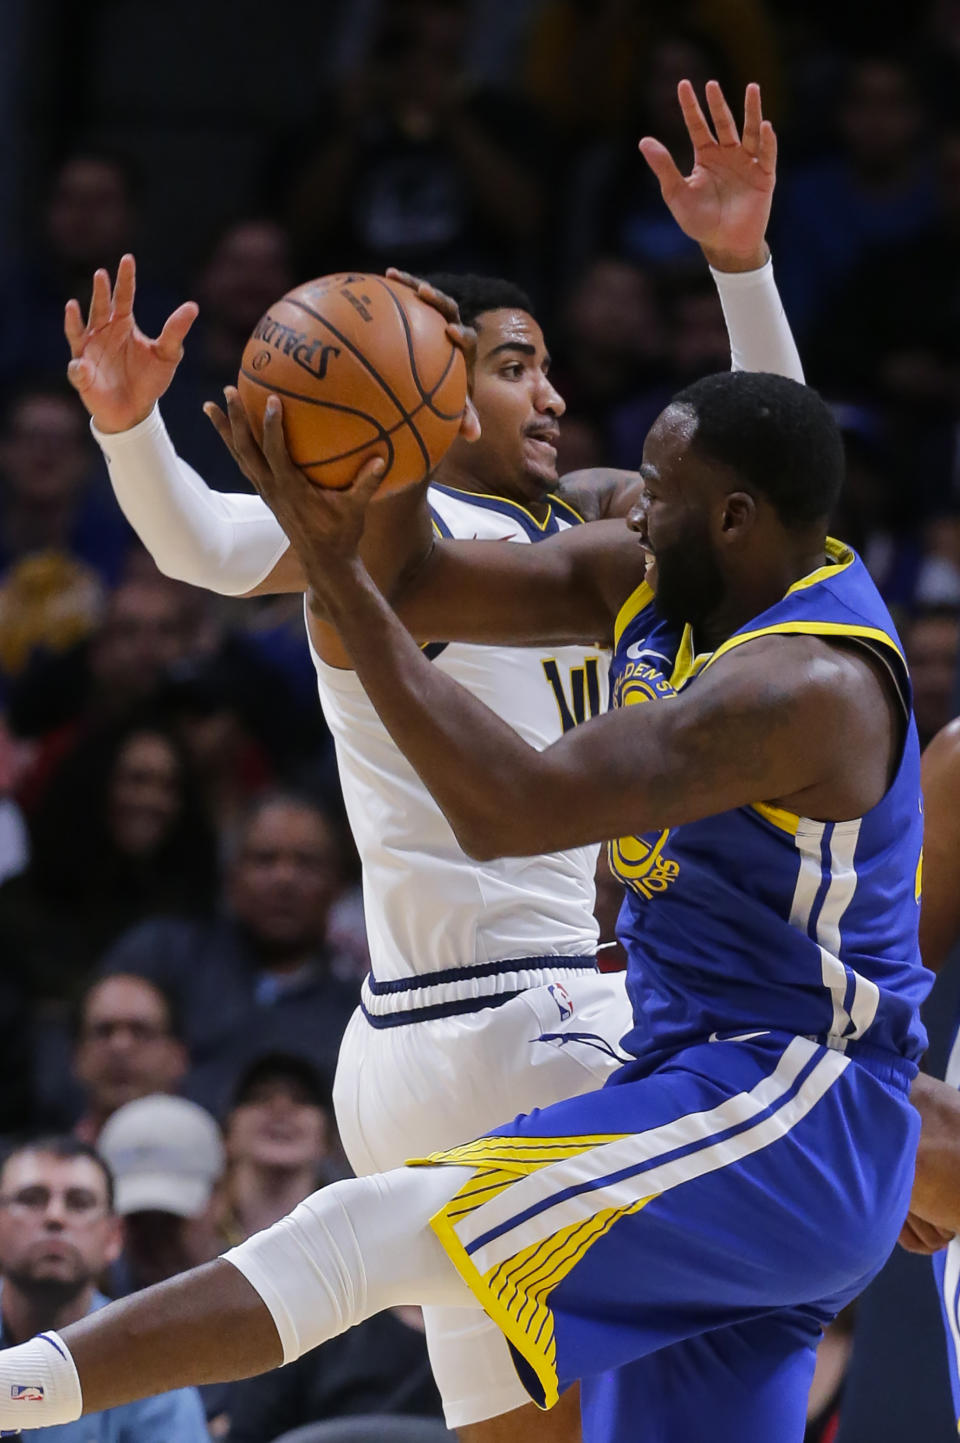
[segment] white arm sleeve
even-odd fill
[[[106,459],[111,482],[121,509],[162,572],[171,577],[225,595],[242,595],[261,583],[289,547],[288,539],[261,497],[245,494],[224,494],[211,490],[197,473],[177,455],[156,406],[147,418],[127,431],[104,435],[91,422],[91,429]]]
[[[730,341],[732,369],[775,373],[803,383],[805,378],[800,358],[773,275],[772,262],[769,258],[761,268],[737,273],[711,270],[720,298]]]

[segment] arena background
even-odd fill
[[[63,301],[131,247],[139,260],[139,320],[154,333],[173,304],[195,297],[202,312],[163,412],[181,453],[221,490],[242,485],[199,408],[233,378],[243,341],[263,309],[292,282],[341,267],[477,270],[507,275],[530,290],[556,359],[554,375],[568,402],[561,466],[636,465],[647,425],[677,385],[728,363],[722,316],[701,257],[670,221],[634,144],[651,132],[685,159],[675,82],[719,77],[738,113],[746,80],[758,80],[781,142],[771,241],[778,280],[810,380],[830,399],[846,434],[851,477],[834,530],[861,550],[903,628],[924,741],[956,713],[960,602],[960,269],[960,0],[862,4],[820,0],[461,0],[234,0],[229,6],[204,0],[3,0],[0,60],[0,821],[0,1133],[11,1139],[54,1128],[96,1137],[110,1102],[169,1085],[224,1117],[243,1071],[270,1045],[329,1072],[366,956],[354,861],[342,824],[332,749],[318,712],[298,601],[225,602],[160,578],[119,515],[81,408],[64,384]],[[899,1252],[859,1306],[841,1413],[809,1436],[855,1443],[955,1438],[930,1264]],[[158,978],[175,996],[142,1035],[115,1026],[116,1056],[96,1052],[111,1026],[92,1018],[88,987],[103,968]],[[958,988],[949,968],[930,1003],[931,1070],[939,1070]],[[286,856],[263,860],[248,809],[262,798]],[[168,1033],[181,1035],[190,1068],[146,1055]],[[300,918],[297,936],[277,941],[276,895]],[[338,1169],[336,1145],[325,1142],[314,1160],[323,1177]],[[617,895],[606,877],[600,892],[608,931]],[[382,1379],[363,1396],[393,1406]],[[306,990],[284,995],[291,968]],[[217,1236],[230,1233],[221,1194]]]

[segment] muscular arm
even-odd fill
[[[920,924],[921,954],[926,965],[937,973],[960,936],[960,777],[960,721],[954,721],[942,730],[927,747],[922,761],[922,780],[925,808],[923,882]]]
[[[351,579],[324,598],[358,676],[387,728],[439,804],[466,853],[478,858],[538,854],[670,826],[752,802],[777,800],[828,819],[858,815],[878,801],[886,785],[895,736],[890,704],[871,663],[809,638],[759,640],[733,652],[703,674],[694,687],[670,703],[618,710],[593,720],[539,753],[455,682],[430,666],[360,568],[350,565]],[[791,667],[784,669],[784,646],[790,646]]]
[[[574,527],[534,546],[472,541],[441,541],[436,544],[425,561],[393,590],[390,600],[402,622],[419,642],[455,640],[486,644],[610,645],[615,617],[621,605],[643,580],[645,561],[636,536],[620,521],[604,521],[590,526]]]

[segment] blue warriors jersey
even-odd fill
[[[874,1049],[916,1060],[926,1044],[917,1010],[930,986],[917,945],[922,833],[919,752],[905,661],[890,617],[860,558],[838,542],[828,541],[827,564],[794,584],[782,599],[708,654],[695,655],[690,627],[679,630],[660,618],[646,583],[630,597],[618,617],[611,683],[614,706],[667,703],[731,650],[761,635],[801,633],[862,644],[887,665],[907,713],[906,739],[896,775],[884,798],[863,817],[835,823],[797,816],[763,801],[673,828],[619,839],[610,846],[611,866],[627,889],[617,929],[628,953],[628,983],[636,1024],[622,1045],[635,1056],[656,1064],[668,1053],[711,1037],[770,1029],[814,1039],[840,1051]]]

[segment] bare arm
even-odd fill
[[[339,595],[331,596],[328,572],[326,600],[357,674],[387,728],[442,809],[465,852],[480,859],[552,851],[679,824],[753,802],[774,801],[829,819],[858,815],[880,800],[886,785],[894,732],[879,680],[860,657],[844,657],[818,641],[789,642],[793,665],[785,672],[782,639],[761,640],[728,655],[671,704],[622,709],[593,720],[539,753],[450,678],[430,667],[372,585],[355,568],[349,582],[338,579]],[[862,755],[874,725],[880,727],[872,757]],[[865,703],[884,719],[871,722]]]
[[[571,529],[531,547],[474,541],[439,541],[424,562],[395,588],[389,598],[402,622],[419,642],[455,640],[486,644],[610,645],[616,615],[624,601],[644,580],[645,559],[636,536],[620,521],[606,521]]]
[[[924,853],[920,926],[921,954],[925,964],[935,972],[939,971],[960,936],[960,777],[960,721],[954,721],[942,730],[927,747],[922,760],[922,781],[924,796]]]
[[[165,1391],[174,1386],[200,1385],[215,1381],[235,1381],[281,1365],[283,1357],[280,1339],[268,1308],[246,1278],[229,1263],[218,1260],[98,1311],[63,1330],[63,1340],[67,1343],[82,1381],[84,1412],[92,1412]]]

